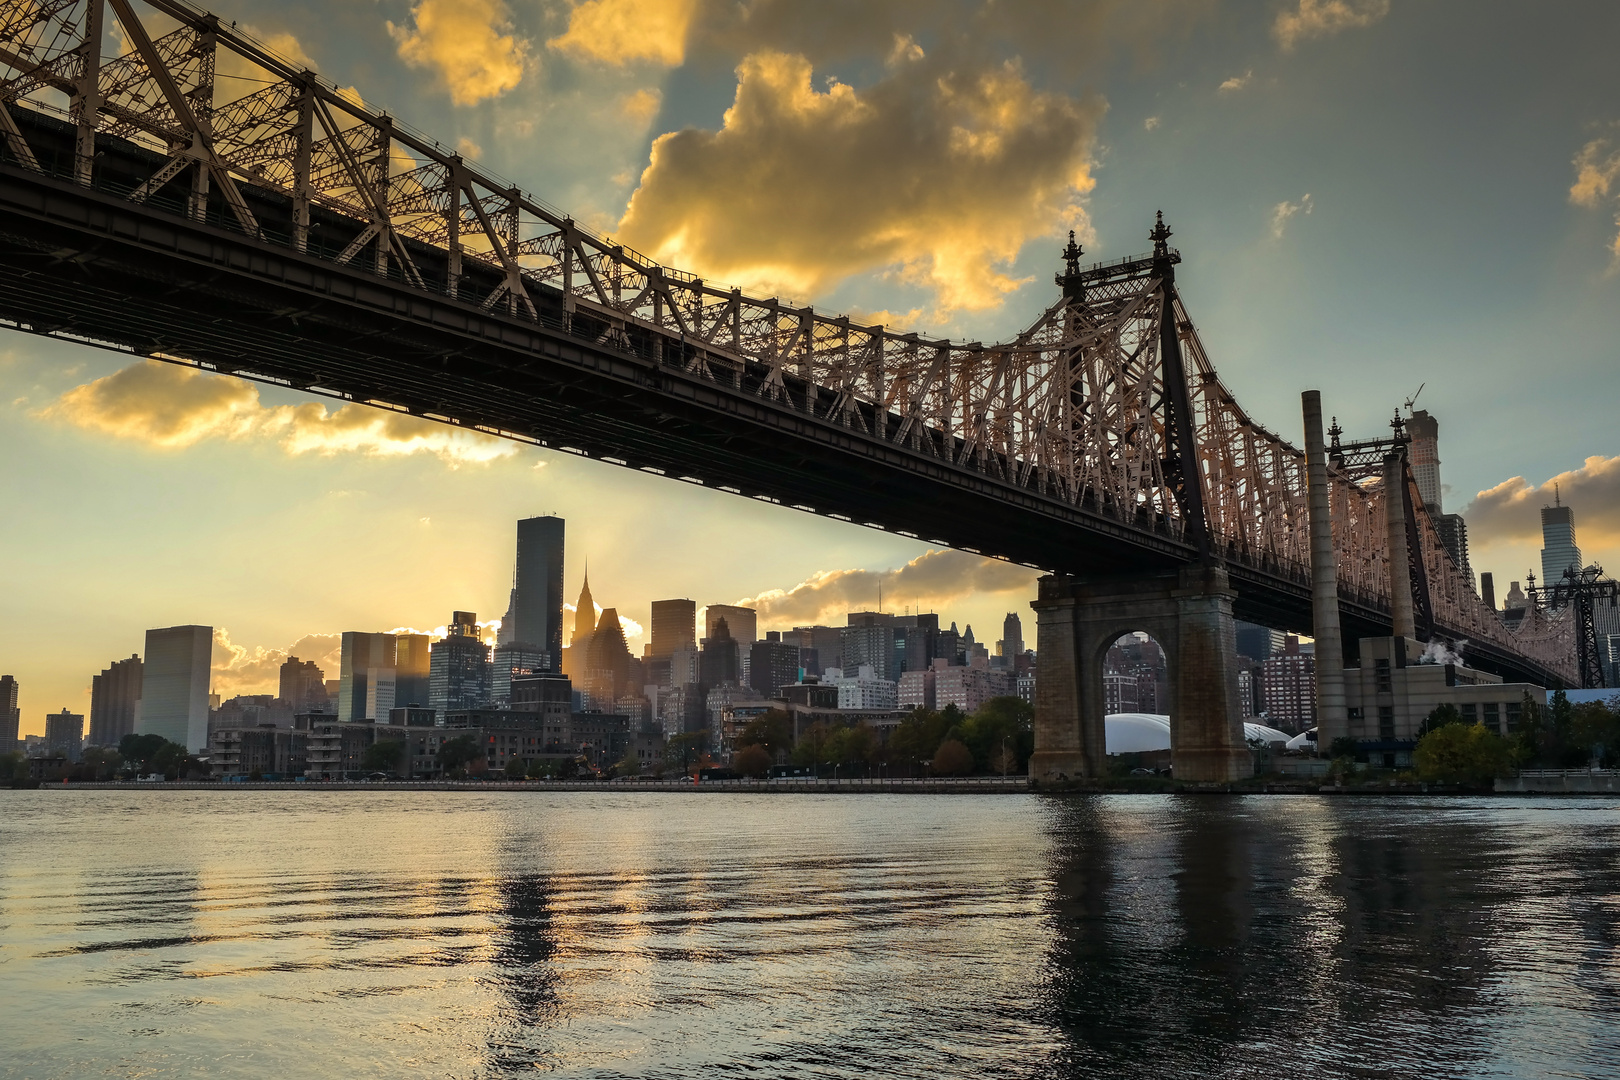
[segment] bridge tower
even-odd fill
[[[1196,551],[1196,561],[1178,568],[1092,576],[1052,575],[1041,579],[1035,607],[1038,630],[1035,743],[1030,769],[1034,780],[1058,781],[1101,776],[1105,768],[1103,661],[1110,646],[1125,633],[1145,630],[1159,642],[1169,667],[1169,703],[1173,772],[1178,779],[1219,783],[1253,775],[1252,758],[1245,743],[1239,694],[1233,602],[1237,595],[1213,551],[1205,509],[1193,405],[1181,343],[1191,324],[1183,324],[1173,275],[1178,256],[1167,246],[1171,233],[1160,213],[1150,236],[1154,244],[1150,271],[1157,302],[1156,340],[1162,392],[1157,407],[1163,481],[1173,498],[1183,540]],[[1072,239],[1064,254],[1067,272],[1057,278],[1071,304],[1084,304],[1078,249]]]

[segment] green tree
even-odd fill
[[[693,775],[708,760],[706,751],[709,741],[709,733],[707,728],[696,732],[688,732],[675,735],[667,739],[664,758],[667,769],[685,775]]]
[[[771,754],[766,750],[764,743],[752,743],[737,751],[733,758],[733,768],[743,776],[757,779],[766,777],[772,764]]]
[[[30,777],[27,760],[23,754],[13,752],[0,755],[0,784],[4,784],[14,789],[38,786]]]
[[[826,762],[827,743],[831,735],[831,729],[825,721],[818,720],[801,732],[792,752],[792,760],[794,764],[814,767]]]
[[[365,750],[362,760],[363,768],[369,771],[395,772],[405,755],[405,740],[397,738],[380,738]]]
[[[436,753],[435,759],[440,768],[448,773],[458,773],[485,755],[476,738],[470,734],[455,737],[444,742]]]
[[[199,763],[183,746],[165,740],[162,746],[144,762],[145,771],[163,774],[167,780],[173,781],[190,775],[199,770]]]
[[[919,707],[908,714],[890,735],[887,748],[887,758],[892,764],[905,763],[916,767],[930,758],[933,752],[947,737],[950,731],[950,723],[941,712]]]
[[[966,719],[961,726],[960,737],[973,753],[977,767],[985,770],[1010,773],[1016,770],[1016,763],[1033,751],[1033,706],[1016,696],[1001,696],[988,701]]]
[[[630,747],[621,759],[612,766],[612,771],[615,776],[635,776],[640,774],[642,770],[642,762],[634,747]]]
[[[974,765],[972,753],[966,745],[957,739],[947,739],[938,748],[932,757],[931,770],[936,776],[964,776],[970,774]]]
[[[785,711],[773,709],[749,722],[737,736],[734,747],[739,750],[751,746],[763,746],[772,758],[789,753],[793,744],[793,731],[792,718]]]
[[[871,728],[859,723],[839,726],[831,730],[826,739],[823,750],[824,760],[841,767],[858,768],[870,764],[879,748],[878,740]]]
[[[1429,732],[1419,740],[1414,751],[1414,762],[1419,778],[1430,781],[1478,786],[1487,784],[1496,777],[1505,775],[1509,767],[1510,757],[1508,743],[1483,724],[1447,724]]]
[[[156,770],[144,767],[165,747],[172,745],[160,735],[149,733],[144,734],[130,734],[123,737],[118,748],[118,752],[124,760],[135,763],[140,767],[140,772],[151,772]]]
[[[109,780],[114,778],[123,764],[123,758],[119,751],[111,747],[92,746],[85,748],[81,756],[80,771],[84,779],[93,780]]]
[[[1620,717],[1602,702],[1585,702],[1573,706],[1572,713],[1570,742],[1572,751],[1584,754],[1586,759],[1605,764],[1616,757],[1616,751],[1620,749]]]
[[[1463,717],[1456,705],[1451,703],[1443,703],[1431,711],[1420,726],[1418,732],[1419,739],[1429,732],[1450,724],[1463,724]]]
[[[513,781],[521,781],[527,777],[529,766],[522,758],[513,757],[508,760],[505,769],[507,779]]]

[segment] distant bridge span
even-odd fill
[[[1003,344],[959,344],[867,325],[702,281],[582,229],[569,218],[179,0],[0,0],[0,257],[0,321],[22,330],[335,396],[575,453],[1066,575],[1167,574],[1200,562],[1225,566],[1238,617],[1309,634],[1312,628],[1304,454],[1248,417],[1220,383],[1175,287],[1176,254],[1161,221],[1150,255],[1086,267],[1071,239],[1055,303],[1027,330]],[[1471,664],[1551,686],[1574,682],[1573,651],[1563,622],[1532,617],[1523,633],[1510,632],[1453,567],[1426,512],[1416,532],[1434,634],[1467,642]],[[1381,487],[1337,477],[1332,490],[1341,615],[1347,640],[1390,633],[1389,572]],[[98,54],[110,16],[134,48],[111,62]],[[215,81],[225,55],[264,82]]]

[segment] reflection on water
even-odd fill
[[[503,1075],[540,1069],[576,1076],[695,1076],[726,1068],[764,1076],[1620,1076],[1620,804],[1598,801],[972,796],[707,796],[571,793],[0,792],[0,1015],[7,1019],[0,1074],[26,1076]]]

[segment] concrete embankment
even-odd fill
[[[726,793],[928,793],[957,794],[1024,793],[1031,790],[1028,780],[1022,777],[992,778],[862,779],[812,779],[676,781],[576,782],[448,781],[403,782],[218,782],[196,781],[152,782],[68,782],[42,785],[41,789],[148,791],[200,790],[205,791],[279,791],[302,792],[360,791],[497,791],[530,792],[583,791],[623,793],[658,792],[703,794]]]
[[[1510,778],[1498,779],[1495,783],[1496,793],[1553,794],[1620,794],[1620,770],[1525,770]]]

